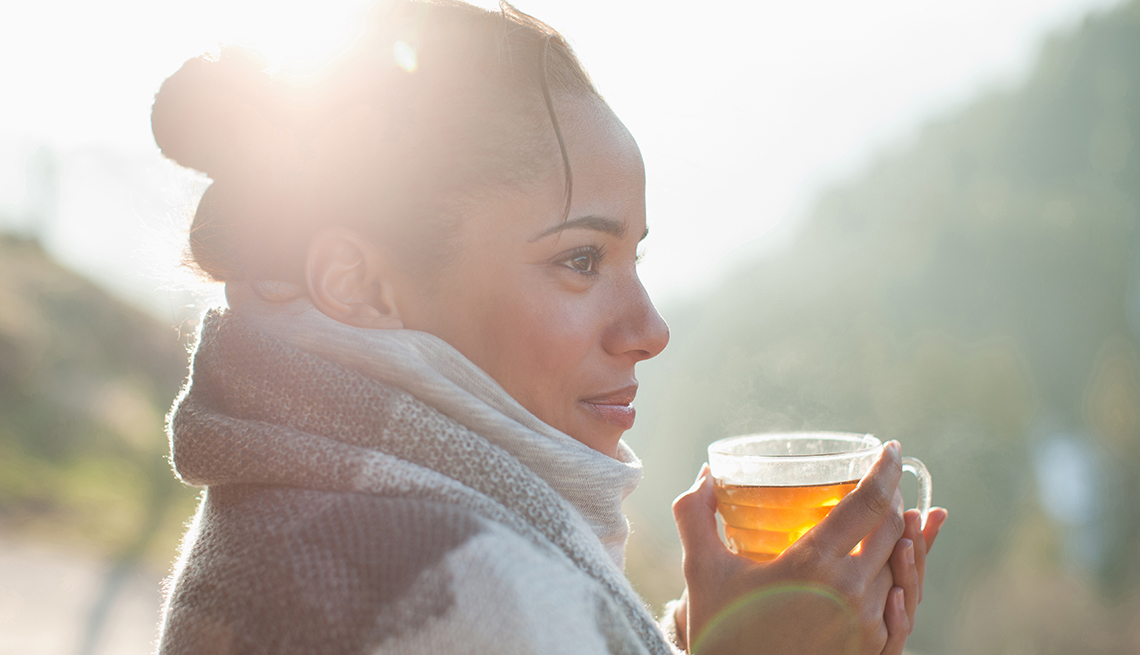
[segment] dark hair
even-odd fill
[[[565,39],[549,26],[503,2],[496,13],[453,0],[420,1],[390,0],[375,7],[352,45],[318,72],[296,77],[269,70],[266,61],[252,50],[232,46],[189,61],[160,87],[152,112],[152,130],[163,153],[178,163],[205,173],[214,181],[202,197],[189,232],[192,263],[217,281],[268,280],[300,281],[307,238],[321,226],[345,225],[380,238],[406,267],[437,268],[448,253],[455,202],[480,188],[537,181],[550,174],[558,144],[568,203],[573,181],[552,98],[564,95],[599,95]]]

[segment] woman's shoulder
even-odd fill
[[[197,533],[168,597],[161,653],[212,652],[236,639],[242,652],[364,652],[383,644],[385,652],[564,652],[570,639],[580,647],[601,638],[599,653],[606,649],[597,618],[609,602],[594,581],[566,558],[505,527],[459,506],[413,498],[268,487],[212,487],[198,518]]]

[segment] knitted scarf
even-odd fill
[[[173,462],[183,481],[208,488],[170,583],[159,652],[551,652],[674,653],[621,571],[628,528],[620,506],[640,478],[640,462],[623,442],[612,459],[543,423],[506,394],[491,378],[438,338],[410,330],[359,330],[326,317],[306,302],[263,303],[246,287],[227,287],[230,310],[212,310],[204,319],[188,385],[175,406],[170,423]]]

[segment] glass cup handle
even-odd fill
[[[920,527],[925,528],[926,523],[931,504],[932,494],[932,479],[924,464],[916,458],[903,456],[902,461],[902,468],[904,472],[909,472],[916,476],[919,486],[918,495],[919,493],[918,507],[920,514]]]

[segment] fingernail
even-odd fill
[[[709,468],[706,462],[701,468],[690,490],[694,490],[700,487],[704,482],[709,472]]]
[[[888,442],[887,446],[893,449],[896,454],[901,452],[901,444],[897,440],[893,440]]]
[[[927,526],[933,525],[935,527],[940,528],[946,519],[946,514],[936,512],[939,508],[933,508],[928,515],[927,522]]]
[[[905,592],[902,588],[898,588],[899,590],[895,595],[895,604],[898,609],[905,611]]]
[[[909,542],[906,546],[904,550],[904,555],[907,562],[911,564],[915,563],[914,545],[910,540],[906,540]]]

